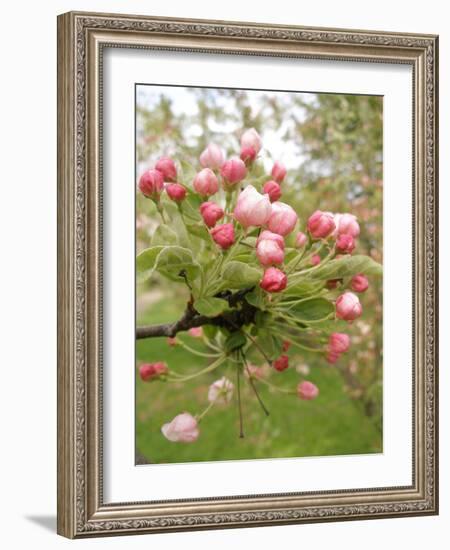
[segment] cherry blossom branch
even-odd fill
[[[219,296],[225,299],[229,302],[230,307],[235,307],[239,302],[242,306],[241,309],[223,313],[215,317],[209,317],[199,314],[195,309],[191,300],[187,305],[186,309],[182,316],[178,321],[171,323],[152,325],[137,327],[136,332],[136,339],[140,339],[154,337],[175,337],[177,333],[206,325],[228,328],[232,330],[239,329],[245,324],[253,322],[257,309],[246,302],[243,296],[252,290],[252,288],[233,293],[224,293]]]

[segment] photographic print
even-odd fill
[[[383,99],[375,96],[169,86],[138,84],[136,88],[136,412],[136,463],[145,464],[382,453],[382,403],[383,385],[382,334],[382,171]]]

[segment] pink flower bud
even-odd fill
[[[265,270],[262,279],[260,283],[260,287],[268,292],[274,293],[279,292],[285,289],[287,285],[287,276],[280,270],[274,267],[270,267]]]
[[[239,194],[236,206],[234,210],[234,218],[245,228],[252,226],[261,226],[266,224],[271,214],[272,207],[268,196],[260,194],[252,185],[249,185]]]
[[[181,202],[185,199],[187,191],[186,190],[181,184],[176,183],[172,183],[166,186],[166,188],[167,195],[168,195],[170,199],[176,202]]]
[[[161,429],[164,436],[167,439],[172,442],[177,442],[190,443],[196,441],[199,436],[199,430],[197,421],[190,413],[183,413],[178,415],[170,422],[163,425]]]
[[[369,285],[369,284],[368,280],[366,276],[362,274],[358,274],[352,277],[351,281],[350,286],[353,291],[361,293],[366,291],[368,289]]]
[[[360,231],[360,227],[357,220],[356,216],[352,214],[347,213],[341,214],[339,213],[334,215],[334,220],[336,228],[335,231],[335,235],[341,235],[346,234],[351,236],[355,238],[359,235]]]
[[[282,202],[274,202],[272,205],[272,211],[268,223],[268,229],[273,232],[285,236],[294,230],[298,217],[292,207]]]
[[[168,345],[172,347],[177,345],[177,341],[176,337],[168,337],[167,340]]]
[[[216,176],[213,171],[209,168],[205,168],[195,175],[193,185],[196,192],[203,196],[209,196],[215,194],[219,189],[219,185],[218,180]]]
[[[224,212],[222,208],[215,202],[209,201],[210,202],[205,202],[201,204],[200,208],[200,212],[206,225],[211,228],[215,226],[218,220],[219,220],[224,216]]]
[[[200,164],[205,168],[209,168],[213,170],[219,169],[223,164],[225,159],[222,151],[219,146],[211,142],[200,155]]]
[[[282,183],[285,178],[287,171],[285,166],[279,162],[275,162],[271,172],[272,178],[278,183]]]
[[[336,244],[336,250],[343,254],[351,254],[356,246],[355,239],[350,235],[346,234],[342,234],[337,237]]]
[[[246,177],[247,173],[247,169],[244,162],[238,158],[234,158],[227,161],[222,165],[221,170],[221,174],[224,180],[224,186],[229,188],[233,186],[241,181]]]
[[[282,345],[282,349],[284,352],[288,351],[291,346],[291,342],[290,341],[284,340]]]
[[[298,248],[302,248],[307,242],[308,238],[306,234],[302,232],[299,232],[296,237],[295,242],[295,246]]]
[[[285,244],[283,239],[280,235],[267,231],[263,231],[257,240],[256,247],[256,254],[260,263],[264,266],[269,266],[275,264],[282,264],[284,260],[284,250]]]
[[[247,367],[249,367],[245,370],[245,374],[249,379],[249,377],[256,378],[264,378],[264,377],[266,373],[264,367],[251,364],[248,364]]]
[[[232,223],[227,223],[214,227],[211,231],[211,235],[214,241],[223,249],[227,249],[234,243],[235,239],[234,228]]]
[[[354,293],[350,292],[346,292],[339,296],[336,301],[336,314],[338,318],[348,321],[352,321],[357,318],[362,314],[362,307],[358,297]]]
[[[319,394],[319,390],[317,386],[311,382],[307,381],[302,381],[304,382],[299,383],[297,387],[297,394],[300,399],[305,400],[312,400],[316,398]]]
[[[265,231],[262,231],[258,238],[256,242],[256,247],[259,243],[264,240],[271,240],[276,242],[279,247],[283,250],[284,250],[285,246],[284,238],[280,235],[267,230],[263,230]]]
[[[140,377],[143,381],[150,381],[154,379],[160,378],[168,373],[168,368],[165,362],[160,362],[155,362],[157,363],[143,364],[139,367],[139,371]]]
[[[139,182],[139,188],[143,195],[154,200],[159,200],[159,197],[164,187],[164,181],[163,174],[159,171],[155,169],[149,169],[141,175]]]
[[[324,212],[317,210],[312,214],[308,220],[307,226],[308,230],[313,238],[318,239],[325,238],[332,234],[335,229],[335,224],[334,219],[332,214],[328,212]]]
[[[266,182],[263,187],[263,192],[269,195],[270,200],[271,202],[275,202],[279,200],[281,198],[282,194],[281,188],[279,184],[275,181],[271,180],[267,182]]]
[[[242,149],[248,148],[252,148],[258,154],[262,147],[262,141],[260,136],[257,131],[253,128],[252,128],[245,131],[241,137],[240,143]]]
[[[225,377],[221,378],[210,385],[208,393],[208,401],[213,402],[219,404],[227,404],[231,401],[233,393],[234,386],[232,382]]]
[[[340,354],[330,351],[328,351],[326,358],[328,363],[333,364],[335,364],[338,360],[340,356]]]
[[[156,162],[155,168],[163,174],[164,181],[169,182],[175,182],[177,178],[177,170],[174,162],[171,158],[167,157],[162,157]]]
[[[350,347],[350,338],[347,334],[334,332],[330,336],[328,342],[328,351],[335,354],[339,354],[347,352]]]
[[[256,154],[256,150],[252,147],[246,147],[241,149],[240,155],[240,159],[244,162],[246,166],[248,166],[252,164],[256,158],[257,152]]]
[[[316,266],[316,265],[320,264],[321,260],[321,257],[317,254],[313,254],[310,260],[310,262],[312,266]]]
[[[262,266],[278,265],[282,264],[284,260],[284,251],[273,241],[265,240],[261,241],[256,250],[256,254]]]
[[[200,327],[194,327],[188,330],[188,334],[192,337],[197,338],[201,338],[203,335],[203,329]]]
[[[334,289],[337,288],[338,284],[342,282],[342,279],[330,279],[332,280],[327,280],[326,284],[326,288],[330,289]]]
[[[287,355],[282,355],[272,363],[273,368],[279,372],[283,371],[289,367],[289,359]]]

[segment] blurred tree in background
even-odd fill
[[[250,92],[242,90],[140,86],[137,91],[136,124],[137,176],[163,155],[173,156],[180,164],[180,180],[191,186],[192,166],[200,170],[198,157],[209,142],[219,143],[229,157],[238,155],[240,134],[243,129],[254,127],[262,137],[264,145],[277,157],[272,159],[265,148],[255,169],[257,175],[269,174],[274,159],[282,161],[289,170],[283,185],[283,200],[292,205],[300,216],[300,229],[305,230],[306,220],[316,209],[334,212],[350,212],[356,215],[362,228],[355,253],[364,253],[382,263],[382,98],[375,96],[273,92]],[[364,315],[348,328],[352,339],[352,349],[336,366],[327,365],[325,358],[306,352],[297,360],[300,369],[321,372],[320,376],[328,377],[323,384],[339,384],[342,394],[330,406],[335,412],[344,397],[347,407],[342,414],[353,418],[343,425],[355,433],[350,437],[339,430],[327,411],[320,416],[321,422],[330,420],[330,428],[324,427],[322,447],[311,434],[311,447],[305,444],[305,453],[295,445],[291,449],[284,448],[275,433],[251,441],[247,449],[234,450],[219,448],[174,449],[159,440],[159,419],[166,418],[160,391],[149,404],[149,389],[137,383],[137,448],[148,460],[166,462],[234,458],[375,452],[381,451],[382,406],[382,281],[374,278],[364,296]],[[179,285],[172,285],[156,275],[151,281],[137,286],[137,323],[167,322],[178,318],[186,302],[186,289]],[[137,252],[149,245],[150,236],[159,222],[152,203],[137,193]],[[149,357],[149,354],[166,353],[163,342],[137,342],[137,360],[161,360],[165,357]],[[183,361],[183,352],[168,350],[179,361]],[[338,444],[342,437],[349,438],[347,446]],[[280,448],[278,453],[272,449],[278,440]],[[313,424],[316,436],[320,424]]]

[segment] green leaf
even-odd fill
[[[245,294],[245,298],[248,303],[261,310],[264,310],[267,304],[266,299],[266,293],[262,291],[259,286],[252,291],[252,292]]]
[[[226,340],[224,344],[225,351],[228,353],[235,350],[243,347],[246,342],[246,338],[242,331],[237,331],[230,334]]]
[[[323,280],[342,278],[361,273],[368,275],[382,275],[382,266],[371,258],[363,255],[357,255],[355,256],[345,256],[338,259],[332,260],[326,264],[315,269],[310,273],[306,272],[305,277]]]
[[[138,273],[142,273],[153,269],[156,263],[158,255],[164,248],[164,246],[153,246],[146,249],[136,256],[136,268]]]
[[[157,270],[168,278],[175,281],[183,281],[185,277],[181,276],[184,271],[188,280],[193,281],[199,276],[201,269],[198,263],[193,258],[192,253],[189,249],[178,246],[167,246],[162,250],[158,256],[155,268]]]
[[[194,307],[200,314],[205,315],[209,317],[215,317],[219,315],[223,312],[228,309],[228,302],[222,299],[214,297],[209,297],[205,298],[202,298],[194,302]]]
[[[260,280],[262,276],[262,270],[250,266],[243,262],[232,261],[226,264],[222,272],[223,283],[222,288],[234,289],[247,288],[256,285]]]
[[[208,242],[209,242],[213,241],[206,227],[203,223],[193,224],[195,223],[191,224],[186,223],[186,227],[188,232],[193,235],[202,239]]]
[[[306,299],[297,303],[290,307],[284,310],[293,316],[299,321],[315,321],[322,320],[326,318],[335,311],[335,307],[333,303],[326,299],[321,297],[316,298]]]
[[[324,286],[324,282],[322,281],[302,280],[290,286],[288,283],[288,287],[283,293],[283,300],[288,297],[290,301],[294,298],[303,298],[308,296],[317,294]]]
[[[201,269],[199,265],[194,259],[190,250],[179,246],[162,246],[158,245],[149,248],[141,252],[136,259],[136,268],[139,273],[144,274],[146,278],[150,277],[155,269],[168,278],[177,282],[185,280],[179,273],[184,272],[189,281],[193,281],[199,276]]]
[[[282,347],[283,343],[281,338],[272,334],[269,329],[259,329],[257,341],[259,345],[263,350],[270,360],[275,360],[281,355],[282,351]]]
[[[151,242],[152,246],[157,246],[178,245],[178,238],[176,232],[171,229],[171,228],[164,224],[160,224],[155,231],[152,238]]]

